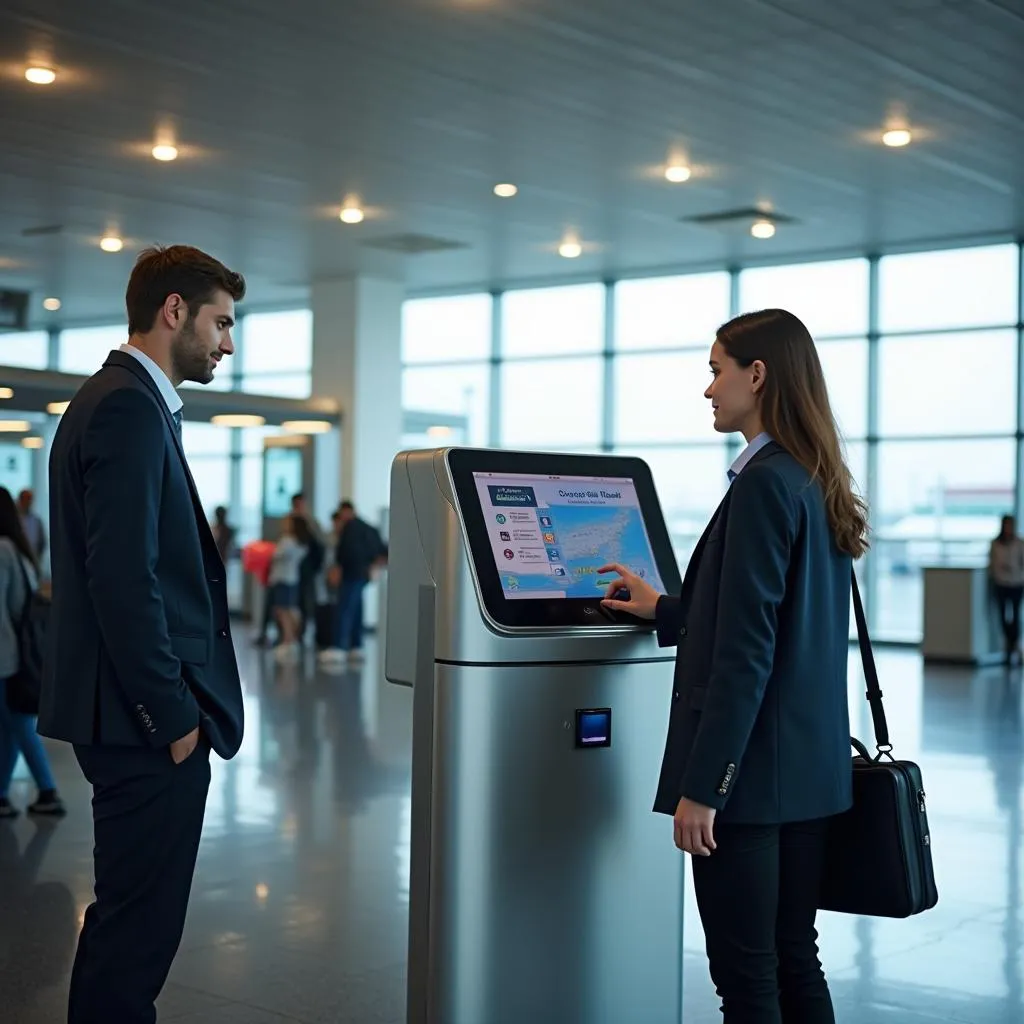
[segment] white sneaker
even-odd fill
[[[331,647],[321,650],[318,654],[318,661],[325,663],[335,663],[343,661],[345,657],[345,653],[340,649]]]
[[[273,651],[275,660],[281,663],[292,663],[298,660],[300,652],[299,645],[295,643],[278,645]]]

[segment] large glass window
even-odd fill
[[[560,448],[599,447],[601,439],[604,400],[602,383],[603,361],[600,357],[505,362],[501,368],[501,444],[506,447],[520,447],[551,450]]]
[[[825,341],[816,346],[827,386],[831,407],[843,436],[847,438],[866,437],[868,424],[868,367],[869,353],[866,339]]]
[[[616,349],[628,350],[704,346],[709,350],[716,331],[729,317],[731,281],[728,272],[620,281],[615,285],[614,344]]]
[[[312,312],[304,309],[277,312],[247,314],[241,321],[240,342],[242,390],[253,393],[286,397],[307,397],[311,394],[312,378]]]
[[[469,445],[485,447],[488,443],[490,396],[490,368],[488,364],[456,364],[447,366],[406,367],[403,372],[403,409],[427,413],[444,414],[441,424],[446,424],[453,415],[464,423],[465,436]]]
[[[711,381],[707,349],[673,353],[618,356],[613,363],[615,405],[613,441],[617,444],[635,444],[670,441],[712,441],[721,436],[715,433],[711,404],[702,394]]]
[[[76,374],[91,375],[101,369],[109,353],[128,341],[127,327],[120,325],[61,330],[59,337],[57,369],[62,372]]]
[[[868,326],[869,286],[869,267],[866,259],[849,260],[754,268],[741,271],[739,282],[741,312],[748,312],[768,308],[784,308],[801,318],[815,340],[822,337],[866,334]]]
[[[506,292],[502,298],[502,356],[509,358],[562,355],[600,351],[604,345],[605,288],[601,283]]]
[[[49,336],[47,331],[32,331],[34,332],[0,333],[0,365],[42,370],[48,368]]]
[[[470,361],[487,359],[490,355],[492,330],[492,298],[488,293],[408,300],[402,306],[402,358],[405,363]]]
[[[883,339],[880,345],[880,434],[896,436],[1013,433],[1016,422],[1016,332],[1011,330],[953,334],[906,336]]]
[[[615,453],[642,457],[650,466],[676,555],[681,567],[685,568],[694,547],[726,491],[728,462],[726,445],[722,443],[703,446],[651,448],[617,447]]]
[[[1013,438],[991,440],[899,441],[881,442],[878,454],[879,476],[876,505],[872,512],[874,532],[873,556],[877,559],[878,583],[876,619],[880,638],[919,641],[922,627],[922,568],[931,565],[985,565],[988,544],[997,531],[1000,516],[1013,510],[1016,454]]]
[[[883,333],[1010,325],[1016,323],[1018,314],[1019,250],[1014,244],[986,247],[888,256],[881,260],[879,271],[879,298],[880,328]]]

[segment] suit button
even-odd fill
[[[687,630],[685,626],[680,629],[679,634],[680,637],[685,638],[687,635]]]
[[[218,634],[221,638],[227,638],[228,636],[228,631],[226,630],[220,630]]]
[[[678,701],[680,695],[678,691],[673,692],[673,701]]]

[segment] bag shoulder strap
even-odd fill
[[[855,571],[851,570],[853,608],[856,621],[858,639],[866,687],[866,697],[871,709],[877,751],[879,755],[890,753],[892,749],[883,702],[883,693],[880,686],[861,596]]]

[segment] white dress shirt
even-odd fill
[[[146,369],[155,383],[170,412],[173,416],[183,408],[183,401],[162,368],[150,357],[140,349],[129,344],[120,346],[120,351],[130,354],[140,362]]]
[[[767,432],[761,432],[751,440],[733,463],[727,473],[730,483],[734,480],[759,451],[774,440]]]

